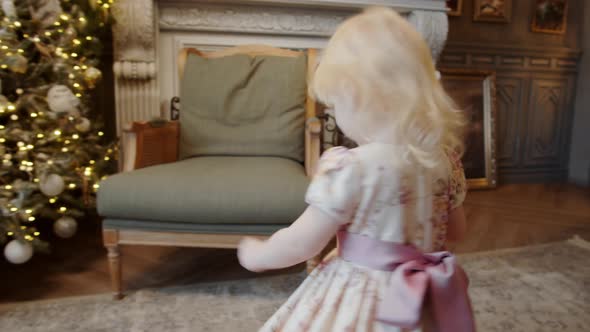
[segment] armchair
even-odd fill
[[[207,53],[185,48],[178,57],[181,76],[180,120],[153,122],[135,122],[125,131],[123,172],[110,177],[101,183],[98,195],[98,210],[103,219],[103,241],[107,250],[114,298],[122,298],[122,265],[119,245],[151,245],[220,248],[235,248],[244,234],[264,238],[294,221],[305,208],[304,194],[319,158],[321,123],[316,117],[316,103],[307,93],[306,81],[315,67],[316,50],[296,51],[257,45],[246,45]],[[308,269],[313,268],[319,261],[319,257],[308,262]]]

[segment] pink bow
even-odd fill
[[[393,272],[388,288],[385,290],[384,297],[378,308],[377,319],[382,322],[404,328],[416,328],[420,321],[423,305],[429,299],[437,331],[442,332],[474,332],[475,328],[472,311],[467,291],[468,278],[462,268],[457,264],[453,255],[448,252],[440,252],[425,254],[414,247],[375,239],[357,234],[340,231],[338,235],[340,257],[344,260],[375,269]]]

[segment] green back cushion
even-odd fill
[[[304,107],[306,95],[306,56],[292,57],[235,55],[221,58],[207,59],[194,54],[189,54],[186,63],[181,88],[181,102],[180,123],[181,127],[180,158],[186,158],[194,156],[221,155],[262,156],[286,157],[303,163],[304,149]]]

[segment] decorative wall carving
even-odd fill
[[[196,8],[181,4],[172,7],[168,5],[161,7],[159,22],[160,29],[165,30],[214,31],[249,33],[260,33],[290,35],[308,35],[328,37],[345,18],[350,16],[350,12],[340,12],[274,7],[264,7],[217,5],[202,5]]]
[[[577,65],[580,53],[577,49],[524,47],[495,44],[469,44],[453,42],[448,44],[441,55],[439,63],[440,67],[486,70],[494,70],[497,74],[498,145],[499,173],[502,182],[525,181],[544,181],[552,179],[564,179],[567,173],[568,137],[571,126],[571,89],[577,73]]]
[[[438,64],[448,67],[473,67],[489,69],[493,69],[497,71],[504,69],[513,71],[514,70],[548,72],[552,71],[562,73],[566,72],[574,74],[577,70],[577,63],[581,52],[577,50],[573,50],[565,48],[549,49],[544,49],[525,47],[518,47],[494,44],[476,44],[450,43],[443,51]]]
[[[150,62],[155,61],[155,37],[154,14],[154,2],[151,0],[117,0],[113,6],[112,12],[116,21],[113,27],[113,33],[115,61],[127,61]]]
[[[522,78],[498,77],[496,82],[497,120],[497,130],[498,158],[500,167],[514,166],[518,164],[519,160],[520,142],[519,131],[521,120],[521,114],[520,110],[524,108],[523,101],[523,88],[524,84]]]
[[[568,79],[564,78],[560,79],[534,79],[531,84],[532,89],[530,98],[531,110],[535,111],[529,113],[526,149],[526,165],[560,165],[562,159],[560,154],[565,136],[564,128],[566,123],[568,111],[567,99],[568,89],[570,88]]]

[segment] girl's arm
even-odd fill
[[[316,255],[324,248],[337,232],[341,226],[327,214],[316,208],[309,206],[299,218],[290,226],[280,230],[275,233],[266,241],[262,241],[252,238],[245,238],[240,244],[238,248],[238,257],[241,265],[251,271],[259,272],[264,270],[285,268],[305,261]]]
[[[464,206],[460,205],[449,212],[449,217],[447,231],[447,241],[452,242],[458,242],[462,241],[466,233],[466,220],[463,207]]]

